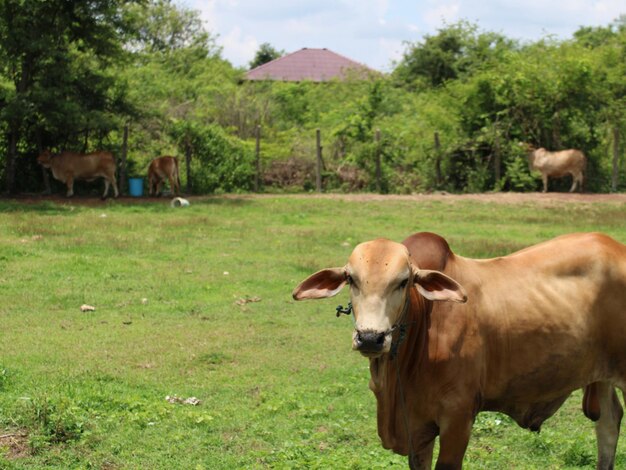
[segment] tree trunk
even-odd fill
[[[187,142],[185,146],[185,151],[186,173],[187,180],[186,184],[186,188],[187,194],[191,194],[191,172],[190,163],[191,165],[192,152],[191,145]]]
[[[52,193],[49,174],[47,169],[42,166],[41,168],[44,185],[44,189],[43,194],[45,195],[49,195]],[[44,148],[43,148],[41,136],[40,129],[37,129],[36,134],[37,143],[37,147],[39,155],[43,152]]]
[[[121,153],[121,162],[119,182],[119,189],[122,194],[127,194],[127,158],[128,136],[129,128],[128,124],[125,124],[123,132],[123,139]]]
[[[316,163],[316,192],[322,192],[322,155],[321,136],[320,129],[316,129],[316,145],[317,153],[316,151],[317,156]]]
[[[498,124],[497,120],[494,129],[494,162],[495,178],[496,186],[497,188],[501,178],[501,161],[500,142],[500,138],[498,130]]]
[[[612,178],[612,192],[617,192],[619,173],[619,138],[620,136],[619,129],[616,125],[613,129],[613,145]]]
[[[380,129],[375,130],[375,147],[376,145],[375,154],[375,164],[376,182],[377,192],[381,194],[382,188],[382,184],[381,155],[380,139],[381,139]]]
[[[261,126],[257,124],[256,128],[256,132],[255,139],[256,137],[255,155],[256,171],[254,189],[257,194],[260,189],[261,168],[260,159],[260,148],[261,130]]]
[[[440,188],[442,184],[441,161],[441,148],[439,136],[438,132],[434,133],[435,157],[436,184],[437,189],[441,189]]]
[[[8,149],[5,170],[5,192],[8,194],[13,194],[15,187],[15,169],[17,157],[17,153],[18,131],[14,129],[9,132],[8,141]]]

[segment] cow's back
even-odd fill
[[[569,173],[576,174],[584,172],[586,165],[586,158],[580,150],[575,149],[571,149],[553,152],[550,152],[544,149],[537,149],[534,153],[533,167],[549,176],[562,176]]]
[[[605,235],[590,233],[563,236],[504,257],[484,261],[459,258],[455,259],[457,279],[468,291],[467,330],[478,332],[466,346],[480,351],[476,372],[482,375],[485,401],[492,400],[494,409],[511,412],[497,403],[534,403],[550,395],[566,394],[595,380],[626,381],[626,247]]]
[[[148,171],[150,175],[155,175],[162,179],[173,177],[178,177],[178,163],[176,157],[170,156],[163,156],[156,158],[150,163]]]
[[[85,178],[91,178],[108,175],[115,170],[115,160],[111,152],[104,151],[100,151],[84,154],[66,151],[54,157],[51,161],[51,167],[54,172],[70,173],[73,177],[78,179]]]

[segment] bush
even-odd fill
[[[201,126],[185,123],[173,129],[176,138],[181,144],[184,153],[188,144],[192,154],[191,165],[191,185],[193,193],[212,193],[246,191],[252,189],[254,173],[254,155],[252,150],[237,138],[229,135],[218,125]]]
[[[505,177],[509,184],[511,190],[518,191],[536,190],[537,186],[537,179],[530,174],[527,163],[525,162],[523,158],[513,158],[505,163]]]
[[[50,444],[55,444],[79,440],[86,429],[87,416],[85,411],[67,398],[56,397],[54,400],[44,395],[32,399],[27,405],[29,411],[26,416],[30,415],[29,424],[37,430],[31,436],[31,444],[35,450],[45,447]]]

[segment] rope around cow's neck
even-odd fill
[[[409,462],[414,453],[409,424],[403,385],[399,367],[399,361],[395,361],[399,347],[406,337],[408,327],[418,322],[413,321],[402,323],[406,315],[410,304],[410,290],[407,289],[405,303],[398,322],[392,328],[385,332],[387,334],[392,333],[399,328],[399,335],[397,341],[392,341],[389,356],[390,360],[395,364],[396,373],[401,405],[401,412],[408,442],[409,456]],[[338,318],[341,314],[352,315],[353,322],[355,322],[353,307],[351,302],[348,302],[348,308],[344,309],[342,305],[336,306],[336,315]]]
[[[398,323],[392,327],[391,331],[399,327],[399,336],[397,341],[392,343],[390,351],[390,359],[395,365],[397,381],[400,396],[401,408],[402,406],[401,412],[407,437],[409,453],[409,462],[414,453],[413,448],[404,391],[404,386],[401,380],[399,361],[394,360],[397,354],[400,344],[405,340],[407,327],[418,322],[414,321],[403,323],[404,317],[406,316],[410,302],[410,290],[407,290],[406,295],[406,299],[402,314]]]

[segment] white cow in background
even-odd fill
[[[548,177],[562,177],[568,174],[572,176],[573,180],[570,193],[577,189],[582,192],[583,175],[586,165],[586,156],[579,150],[573,149],[551,152],[543,148],[534,149],[531,147],[528,156],[529,167],[531,171],[536,170],[542,173],[543,187],[543,193],[547,192],[548,186]]]

